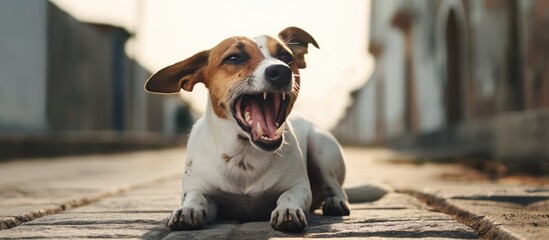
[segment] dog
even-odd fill
[[[181,207],[173,211],[165,224],[173,230],[188,230],[199,229],[217,219],[228,219],[242,221],[268,221],[275,230],[293,232],[302,230],[306,227],[310,212],[322,207],[323,215],[334,216],[350,215],[348,198],[342,187],[345,176],[345,168],[340,145],[330,133],[320,129],[308,120],[299,116],[288,117],[299,94],[300,84],[299,69],[306,68],[305,55],[310,44],[319,49],[318,43],[308,32],[296,27],[288,27],[280,32],[277,37],[264,35],[253,38],[238,36],[225,39],[213,48],[198,53],[184,60],[159,70],[148,79],[145,85],[146,92],[163,94],[177,94],[182,89],[191,93],[196,83],[202,83],[207,87],[209,95],[207,107],[204,116],[195,123],[189,137],[183,181]]]

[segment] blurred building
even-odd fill
[[[492,157],[500,159],[517,160],[547,161],[549,157],[549,34],[549,0],[481,0],[432,0],[418,1],[396,0],[374,0],[371,7],[370,50],[376,61],[376,68],[372,77],[364,86],[353,93],[354,103],[333,131],[343,142],[350,144],[384,144],[405,149],[425,150],[447,154],[461,154]]]
[[[22,0],[24,1],[0,1],[0,154],[27,155],[47,143],[58,141],[76,142],[85,139],[90,146],[95,142],[114,143],[123,138],[127,140],[136,140],[136,136],[167,136],[176,132],[175,124],[179,98],[155,96],[145,93],[143,86],[150,73],[133,60],[126,56],[124,47],[131,34],[122,28],[104,25],[91,24],[79,22],[47,1]]]

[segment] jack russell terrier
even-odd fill
[[[192,130],[188,142],[186,163],[183,178],[182,206],[171,213],[165,225],[173,230],[184,230],[199,229],[217,219],[228,219],[242,221],[269,221],[274,230],[287,231],[300,231],[306,226],[309,213],[322,206],[323,215],[332,216],[350,215],[346,192],[341,188],[346,174],[340,146],[330,133],[319,129],[310,122],[300,117],[288,117],[298,96],[300,85],[299,69],[307,67],[304,56],[308,51],[308,44],[320,48],[314,38],[302,29],[295,27],[288,27],[280,32],[277,38],[265,35],[252,38],[238,36],[226,39],[211,49],[200,52],[189,58],[162,69],[150,77],[144,88],[150,93],[172,94],[179,93],[181,89],[191,92],[196,83],[202,83],[209,89],[209,99],[205,115],[197,121]]]

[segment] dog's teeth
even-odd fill
[[[286,126],[286,122],[284,122],[277,130],[275,134],[277,136],[281,136],[283,133]]]
[[[263,136],[264,133],[259,122],[258,121],[256,128],[257,133],[259,136]]]
[[[263,92],[263,99],[266,100],[267,98],[267,92]]]
[[[268,141],[271,141],[274,140],[270,138],[265,136],[261,136],[261,139]]]
[[[250,112],[246,111],[245,114],[245,121],[249,124],[253,123],[252,122],[251,119]]]
[[[284,93],[282,93],[282,100],[285,100],[286,94]]]

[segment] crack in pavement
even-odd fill
[[[416,198],[425,204],[444,214],[451,216],[456,220],[472,229],[483,239],[490,239],[519,240],[521,238],[502,228],[493,222],[487,219],[483,216],[479,216],[449,203],[445,199],[432,194],[428,194],[423,192],[409,189],[401,189],[399,190],[395,190],[395,192],[406,194]]]
[[[174,176],[164,177],[145,182],[140,183],[129,186],[124,185],[112,188],[108,190],[93,194],[88,196],[70,200],[59,204],[53,204],[52,206],[21,214],[8,219],[0,219],[0,231],[16,227],[24,223],[46,216],[55,214],[65,210],[72,209],[92,204],[102,199],[118,195],[150,184],[161,183],[175,178],[179,178],[179,174]]]

